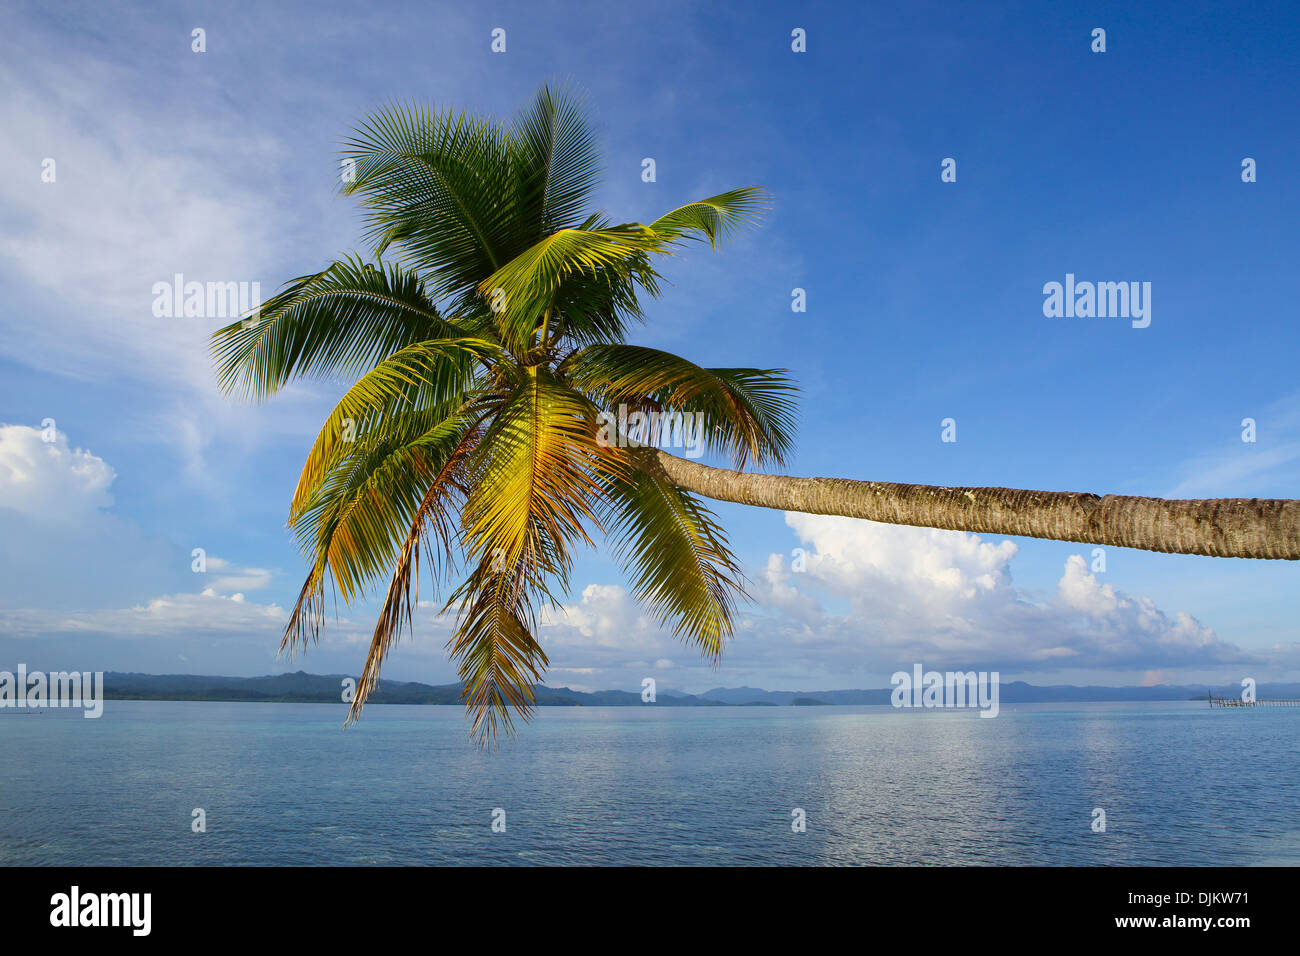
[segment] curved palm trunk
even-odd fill
[[[702,465],[649,447],[639,452],[643,465],[681,488],[712,499],[797,512],[860,518],[879,522],[990,534],[1002,534],[1207,556],[1300,560],[1300,499],[1227,499],[1171,500],[1143,497],[989,488],[942,487],[829,478],[807,478],[745,473]]]

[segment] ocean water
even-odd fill
[[[894,864],[1300,864],[1300,710],[1210,710],[1204,703],[1005,705],[996,719],[979,719],[977,712],[900,711],[887,707],[715,708],[547,708],[493,753],[469,744],[462,710],[455,707],[371,705],[359,725],[343,731],[343,705],[107,701],[102,719],[85,720],[79,711],[0,712],[0,865],[719,864],[723,865]],[[206,833],[191,832],[193,809],[206,812]],[[1106,832],[1092,832],[1094,807],[1106,811]],[[806,833],[791,831],[796,808],[806,815]],[[491,829],[496,808],[505,810],[505,833]]]

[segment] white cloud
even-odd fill
[[[266,568],[245,566],[214,555],[205,555],[207,574],[193,575],[190,555],[166,541],[145,536],[135,524],[113,513],[110,488],[117,475],[114,467],[90,450],[72,447],[63,431],[0,423],[0,578],[5,584],[0,607],[52,608],[105,615],[105,620],[136,620],[141,606],[148,614],[143,620],[164,618],[170,609],[198,599],[196,595],[154,598],[160,591],[182,592],[187,588],[204,589],[227,603],[241,603],[245,592],[263,590],[273,583],[274,573]],[[128,612],[112,610],[133,601],[146,602]],[[90,616],[66,618],[89,625]],[[42,611],[31,620],[54,620]],[[227,619],[215,611],[214,621]]]
[[[837,518],[788,513],[785,519],[804,543],[812,543],[816,549],[805,556],[808,574],[837,590],[850,592],[865,579],[936,593],[941,603],[968,601],[1006,585],[1009,579],[1008,564],[1018,551],[1017,545],[1007,539],[995,545],[973,535],[929,529],[919,529]]]
[[[222,596],[209,588],[197,594],[164,595],[134,607],[86,612],[66,612],[30,609],[0,613],[0,627],[13,636],[32,637],[58,634],[91,633],[128,638],[223,634],[247,631],[272,631],[282,628],[287,618],[285,610],[274,604],[261,605],[246,601],[241,594]]]
[[[20,362],[64,374],[113,376],[125,369],[181,388],[210,387],[212,376],[205,340],[216,321],[154,318],[152,285],[179,272],[199,281],[258,281],[257,267],[271,249],[272,203],[250,186],[240,170],[274,168],[280,157],[278,142],[256,132],[224,106],[201,109],[165,97],[123,102],[119,92],[132,86],[133,70],[86,54],[74,76],[56,63],[21,53],[22,61],[0,65],[0,111],[6,118],[7,134],[0,143],[0,166],[6,186],[0,194],[8,225],[0,242],[0,259],[59,304],[35,324],[7,323],[2,348]],[[55,161],[55,182],[41,182],[43,160]]]
[[[42,430],[26,426],[0,424],[0,507],[26,515],[62,523],[75,522],[114,503],[108,489],[115,477],[115,471],[99,457],[86,450],[71,448],[64,433],[53,428]]]
[[[548,683],[555,685],[563,683],[575,689],[624,689],[640,691],[640,681],[652,671],[674,666],[668,655],[681,651],[681,643],[669,632],[662,629],[640,608],[626,589],[618,585],[590,584],[585,587],[579,599],[562,607],[547,605],[540,609],[538,638],[551,661]],[[582,685],[569,683],[569,677],[576,674],[586,678]]]
[[[310,158],[319,163],[319,185],[300,170],[299,139],[284,139],[278,127],[249,124],[247,108],[212,88],[201,59],[180,45],[181,60],[163,71],[192,70],[181,86],[157,85],[158,65],[146,70],[135,56],[125,60],[86,38],[41,36],[36,25],[14,23],[0,42],[0,114],[5,117],[6,135],[0,138],[0,212],[7,226],[0,238],[0,281],[7,281],[12,315],[0,327],[0,355],[82,388],[123,383],[148,389],[148,399],[138,400],[124,388],[122,416],[179,461],[185,481],[219,499],[228,491],[239,460],[231,453],[318,428],[325,388],[293,387],[267,408],[235,405],[217,390],[208,337],[226,318],[158,318],[153,315],[154,285],[180,274],[188,281],[258,283],[264,300],[286,279],[323,265],[331,254],[350,245],[350,209],[333,199],[328,146]],[[167,49],[166,26],[146,18],[131,24],[134,45],[155,55]],[[55,182],[41,182],[42,162],[55,161]]]
[[[576,645],[589,648],[594,647],[633,649],[659,646],[661,638],[656,627],[636,606],[624,588],[617,585],[590,584],[585,587],[579,600],[561,607],[546,604],[539,613],[539,625],[547,640],[557,647]]]
[[[72,447],[61,430],[50,444],[43,441],[41,430],[19,425],[0,425],[0,582],[0,606],[96,608],[115,606],[153,594],[179,581],[182,566],[175,548],[165,541],[143,535],[137,525],[113,513],[110,488],[115,478],[115,468],[91,451]]]
[[[823,668],[891,669],[901,662],[1038,671],[1062,666],[1108,668],[1204,665],[1244,659],[1248,656],[1183,611],[1167,616],[1148,598],[1128,595],[1090,573],[1081,555],[1067,559],[1054,599],[1038,600],[1013,585],[1010,565],[1019,548],[1011,541],[988,542],[973,534],[901,527],[851,519],[790,513],[785,518],[807,548],[804,573],[792,573],[778,555],[769,560],[759,600],[780,612],[767,623],[821,661]],[[814,594],[848,603],[848,611],[834,614],[807,599]]]
[[[267,588],[272,583],[273,573],[267,569],[238,566],[223,558],[209,555],[206,559],[206,573],[219,572],[208,587],[214,592],[228,594],[234,591],[259,590]]]
[[[645,615],[622,586],[591,584],[567,608],[543,608],[540,638],[552,660],[553,684],[581,671],[586,685],[635,690],[643,677],[669,667],[694,688],[737,683],[786,688],[883,686],[884,676],[917,662],[934,667],[962,667],[1022,674],[1049,673],[1063,668],[1140,672],[1159,668],[1202,667],[1254,659],[1185,612],[1166,614],[1147,598],[1130,595],[1090,573],[1082,556],[1067,559],[1055,594],[1040,599],[1014,586],[1011,567],[1019,547],[1011,541],[988,541],[977,535],[789,513],[785,518],[803,546],[797,573],[782,555],[772,554],[750,590],[757,606],[741,614],[718,673],[712,673],[694,648],[687,648]]]

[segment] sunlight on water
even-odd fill
[[[1210,711],[1203,703],[1012,705],[991,721],[972,713],[897,711],[887,707],[749,708],[542,708],[538,719],[492,755],[471,748],[459,707],[370,706],[360,726],[341,731],[345,707],[331,705],[108,701],[102,719],[83,720],[78,712],[0,713],[0,864],[1048,864],[1300,864],[1298,711]],[[1106,810],[1106,833],[1091,832],[1093,808]],[[792,809],[806,811],[807,832],[791,832]],[[207,833],[191,833],[193,809],[206,812]],[[492,810],[506,810],[506,833],[491,832]]]

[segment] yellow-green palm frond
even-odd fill
[[[569,282],[569,298],[577,297],[577,288],[586,283],[607,294],[639,279],[653,283],[655,275],[650,266],[650,254],[669,252],[669,243],[644,226],[634,224],[597,229],[565,228],[550,234],[511,259],[480,282],[479,291],[497,314],[501,340],[517,351],[530,347],[536,334],[556,308],[561,287]]]
[[[399,638],[404,626],[409,632],[413,630],[412,604],[418,603],[418,586],[422,549],[444,565],[450,567],[457,530],[450,505],[465,491],[459,480],[459,473],[478,438],[478,424],[472,424],[466,431],[467,418],[441,424],[410,446],[434,450],[434,454],[420,463],[425,469],[437,460],[441,463],[411,519],[407,536],[401,547],[349,712],[348,724],[357,719],[370,693],[377,687],[382,664],[393,642]]]
[[[290,509],[291,523],[309,500],[336,458],[349,452],[348,446],[373,430],[384,428],[387,420],[397,412],[436,409],[445,415],[453,413],[472,398],[482,361],[500,353],[499,347],[484,339],[458,338],[415,343],[392,354],[361,377],[338,402],[319,433],[303,467]]]
[[[767,205],[765,193],[760,187],[743,187],[685,205],[662,216],[651,223],[650,227],[656,234],[669,239],[686,238],[706,239],[714,248],[720,239],[756,224]]]
[[[620,405],[645,413],[702,414],[704,444],[711,450],[730,455],[739,469],[749,461],[784,463],[793,446],[796,389],[783,369],[703,368],[668,352],[625,344],[593,345],[570,357],[561,367],[561,374],[605,409],[616,413]],[[645,444],[658,443],[652,426]]]
[[[613,469],[620,450],[597,445],[595,409],[579,394],[563,385],[542,367],[524,367],[520,383],[505,399],[467,467],[472,485],[464,513],[464,547],[473,561],[492,560],[497,568],[516,568],[529,582],[543,575],[567,576],[573,542],[592,543],[583,524],[595,521],[594,504],[600,493],[599,476]]]
[[[465,482],[470,488],[465,506],[462,542],[467,557],[479,567],[448,604],[449,608],[459,600],[457,630],[451,645],[465,684],[465,699],[473,720],[473,734],[481,741],[494,738],[500,729],[509,730],[511,708],[526,718],[532,711],[533,684],[539,681],[547,660],[535,638],[534,599],[559,602],[551,587],[567,588],[573,545],[592,543],[585,525],[598,525],[599,500],[607,483],[629,473],[625,450],[598,445],[595,409],[584,397],[556,380],[545,368],[519,368],[520,380],[514,391],[506,395],[466,465]]]
[[[495,744],[499,732],[509,733],[513,730],[512,710],[525,720],[531,718],[535,700],[535,689],[549,660],[534,635],[535,628],[527,585],[517,568],[498,569],[498,562],[490,555],[452,598],[461,601],[457,627],[447,646],[463,683],[463,698],[472,721],[470,734],[480,745]]]
[[[454,502],[464,489],[458,474],[477,437],[477,419],[464,413],[430,425],[424,412],[394,416],[386,430],[349,445],[306,499],[291,525],[309,562],[310,572],[283,635],[282,649],[297,650],[318,637],[324,611],[323,596],[327,576],[345,604],[364,592],[398,566],[414,532],[434,536],[447,560],[458,542]],[[400,570],[393,577],[400,582]]]
[[[632,592],[662,624],[670,625],[677,635],[695,644],[714,665],[720,660],[725,639],[731,633],[735,598],[744,596],[741,571],[722,530],[710,511],[694,496],[649,473],[640,472],[608,482],[605,501],[609,537],[632,579]]]

